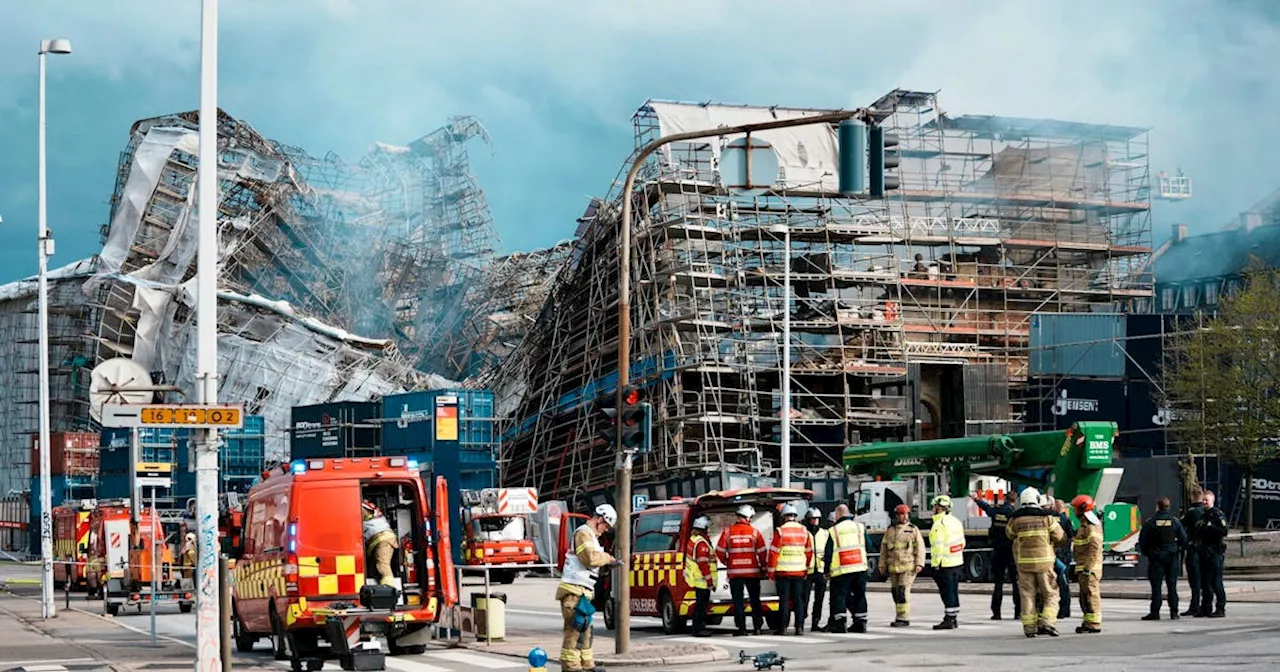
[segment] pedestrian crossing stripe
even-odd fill
[[[435,651],[416,656],[385,656],[384,663],[387,670],[394,672],[455,672],[459,670],[508,670],[527,669],[527,661],[513,658],[501,657],[465,651]],[[290,661],[271,661],[276,668],[292,670]]]

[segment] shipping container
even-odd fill
[[[401,455],[430,451],[450,450],[460,452],[473,451],[493,453],[497,441],[494,396],[493,391],[458,389],[420,391],[388,396],[383,398],[381,414],[384,421],[382,432],[383,448],[386,454]]]
[[[98,499],[118,499],[131,497],[130,487],[131,481],[131,476],[128,472],[109,473],[105,472],[99,474],[97,486]]]
[[[334,402],[308,406],[299,406],[292,409],[290,440],[290,459],[375,456],[380,454],[380,427],[378,421],[382,406],[376,402]]]
[[[1101,380],[1085,378],[1029,378],[1028,385],[1027,413],[1032,427],[1042,429],[1066,429],[1079,420],[1113,421],[1119,425],[1122,432],[1126,429],[1123,425],[1128,418],[1128,405],[1126,383],[1122,380]]]
[[[29,530],[31,518],[31,509],[29,496],[24,494],[14,494],[0,500],[0,550],[10,553],[25,553],[28,549],[30,535]]]
[[[67,484],[65,476],[50,476],[51,507],[56,507],[62,504],[66,499]],[[31,507],[31,514],[35,519],[39,519],[39,507],[41,496],[41,477],[31,477],[30,485]]]
[[[184,461],[189,430],[182,428],[140,428],[138,432],[139,462],[176,464],[180,459]],[[106,428],[101,432],[100,451],[100,471],[110,473],[127,473],[135,469],[131,455],[131,428]]]
[[[1070,376],[1075,377],[1124,378],[1127,360],[1124,352],[1126,332],[1126,315],[1111,313],[1037,313],[1031,316],[1030,335],[1030,376]]]
[[[93,474],[99,469],[99,457],[98,452],[99,434],[91,432],[51,432],[50,441],[53,448],[49,456],[52,475],[70,474]],[[39,434],[34,434],[31,440],[30,462],[31,466],[30,473],[34,476],[40,474]]]

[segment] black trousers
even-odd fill
[[[939,591],[944,607],[944,616],[952,618],[957,617],[960,609],[959,591],[958,587],[963,569],[961,566],[943,568],[939,567],[934,570],[934,579]]]
[[[1187,549],[1184,562],[1188,584],[1190,589],[1190,603],[1189,612],[1198,614],[1201,610],[1203,589],[1204,584],[1201,569],[1201,549],[1197,546],[1192,546]]]
[[[795,625],[798,629],[803,626],[807,609],[805,583],[805,577],[777,577],[775,582],[777,587],[779,600],[779,615],[777,626],[779,630],[785,629],[790,621],[791,613],[795,613]]]
[[[749,597],[755,629],[762,629],[764,622],[764,613],[760,598],[761,578],[729,578],[729,585],[734,608],[734,621],[737,630],[741,631],[745,630],[746,618],[744,600],[744,588]]]
[[[1160,614],[1163,600],[1161,595],[1162,585],[1167,592],[1169,606],[1172,613],[1177,613],[1178,605],[1177,583],[1179,566],[1177,551],[1165,551],[1148,556],[1148,577],[1151,587],[1150,614]]]
[[[1012,599],[1014,607],[1014,619],[1020,618],[1021,601],[1020,596],[1020,591],[1017,580],[1017,570],[1011,547],[1007,548],[996,547],[993,552],[993,575],[994,587],[991,602],[992,615],[1001,615],[1005,581],[1009,582],[1012,586]]]
[[[829,619],[839,618],[846,621],[846,614],[851,613],[856,620],[867,620],[868,608],[866,595],[867,579],[867,571],[863,571],[840,575],[830,579],[831,605]]]
[[[1200,553],[1201,575],[1201,606],[1200,613],[1225,612],[1226,595],[1223,580],[1223,572],[1225,560],[1225,551],[1218,548],[1203,548]]]
[[[692,615],[693,632],[701,632],[705,630],[706,611],[709,604],[711,590],[707,589],[695,589],[695,602]]]
[[[811,573],[805,579],[805,587],[806,597],[809,599],[812,606],[812,624],[816,628],[820,622],[820,617],[822,609],[823,601],[827,591],[827,580],[824,574],[816,573]],[[811,597],[807,594],[810,590],[813,592]]]

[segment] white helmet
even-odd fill
[[[753,507],[747,504],[742,504],[737,510],[737,515],[743,517],[750,519],[755,516],[755,511]]]
[[[602,518],[611,526],[615,526],[617,521],[617,513],[615,509],[612,505],[606,503],[600,505],[595,509],[594,513]]]
[[[815,507],[808,508],[806,515],[806,519],[821,519],[821,514],[820,510]]]
[[[781,509],[781,515],[785,517],[788,516],[797,516],[798,512],[797,507],[792,503],[788,502],[783,505]]]
[[[1020,493],[1018,500],[1020,506],[1038,506],[1040,502],[1040,493],[1035,487],[1028,487]]]
[[[694,520],[692,524],[692,529],[708,530],[710,522],[708,516],[700,516]]]

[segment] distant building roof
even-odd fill
[[[1251,227],[1243,227],[1173,240],[1165,247],[1154,261],[1154,278],[1157,283],[1176,283],[1234,275],[1246,271],[1255,259],[1269,267],[1280,267],[1280,224]]]

